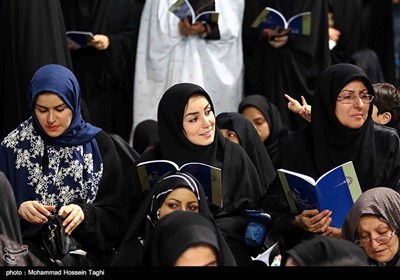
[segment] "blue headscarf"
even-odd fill
[[[82,119],[80,102],[81,94],[79,85],[77,80],[73,73],[67,68],[63,66],[54,64],[50,64],[42,67],[35,73],[31,81],[29,96],[29,103],[35,129],[45,141],[48,144],[65,147],[70,146],[80,145],[85,143],[92,139],[100,130],[99,128],[93,126]],[[69,128],[59,137],[52,137],[48,136],[39,123],[35,114],[35,106],[38,95],[44,92],[52,92],[57,94],[73,112],[73,118]]]
[[[80,202],[92,203],[95,199],[103,173],[103,162],[95,136],[102,130],[83,121],[80,109],[80,89],[76,78],[70,70],[60,65],[50,64],[42,67],[34,74],[31,83],[29,95],[30,106],[32,117],[22,123],[3,140],[0,146],[0,170],[6,174],[13,188],[17,204],[29,200],[36,200],[45,205],[55,205],[59,207],[73,203]],[[72,120],[69,128],[61,135],[57,137],[49,137],[41,126],[36,117],[34,110],[37,96],[45,91],[57,94],[73,112]]]

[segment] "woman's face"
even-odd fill
[[[199,203],[197,198],[195,194],[190,190],[186,188],[182,187],[181,188],[177,188],[167,195],[166,199],[165,199],[160,208],[159,219],[163,218],[170,213],[177,210],[188,211],[199,213]]]
[[[71,123],[73,115],[72,111],[63,101],[57,94],[49,92],[45,92],[38,95],[35,106],[35,115],[38,120],[40,125],[47,135],[51,137],[57,137],[63,134],[69,127]]]
[[[387,244],[381,244],[374,239],[379,236],[390,236],[393,232],[393,230],[389,224],[384,221],[373,215],[363,215],[359,220],[357,231],[358,233],[358,237],[362,243],[361,245],[364,249],[367,255],[371,258],[381,263],[385,263],[389,261],[398,253],[399,249],[399,238],[395,233]]]
[[[261,111],[254,107],[249,106],[244,109],[242,113],[246,118],[250,120],[256,129],[263,143],[269,136],[270,134],[270,128],[269,124]]]
[[[349,104],[343,104],[341,100],[338,99],[336,102],[335,114],[340,123],[344,126],[349,128],[356,129],[360,128],[364,123],[367,119],[370,106],[370,103],[363,103],[360,98],[356,98],[354,102]],[[353,95],[359,96],[365,94],[369,94],[366,87],[362,81],[354,80],[344,86],[338,95],[338,97],[342,97],[346,96]]]
[[[204,244],[200,244],[195,246],[192,246],[185,250],[179,257],[173,266],[217,266],[217,258],[216,254],[214,250],[210,245]]]
[[[213,111],[211,110],[211,106],[206,97],[200,95],[196,95],[189,98],[184,112],[183,121],[183,126],[185,135],[190,142],[197,145],[202,146],[206,146],[210,144],[214,141],[215,131],[215,117]]]
[[[227,129],[224,128],[220,129],[220,130],[224,136],[226,138],[230,141],[234,142],[240,145],[240,141],[238,136],[235,131],[234,131]]]

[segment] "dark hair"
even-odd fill
[[[389,83],[375,83],[373,85],[375,93],[374,105],[378,108],[378,114],[381,114],[385,112],[389,112],[392,116],[392,119],[385,125],[395,128],[397,127],[400,120],[400,91],[393,85]]]

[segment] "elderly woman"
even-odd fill
[[[399,239],[398,235],[400,230],[400,194],[392,189],[384,187],[377,187],[364,192],[358,199],[353,206],[347,216],[342,229],[342,237],[358,244],[364,249],[369,258],[370,266],[400,266],[399,249]]]

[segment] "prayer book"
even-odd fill
[[[221,169],[204,163],[196,162],[190,162],[185,164],[180,167],[174,162],[169,160],[154,160],[142,162],[137,164],[137,168],[142,188],[144,192],[149,190],[165,173],[172,171],[180,171],[189,173],[195,177],[201,184],[209,202],[218,206],[222,207],[222,174]]]
[[[84,31],[66,31],[67,41],[70,46],[71,43],[74,47],[74,49],[77,49],[88,46],[86,44],[92,40],[93,40],[93,33]]]
[[[354,167],[353,163],[349,161],[330,170],[324,174],[316,181],[312,178],[306,175],[284,169],[278,169],[277,171],[281,182],[289,205],[292,213],[298,214],[307,209],[317,209],[321,211],[328,209],[332,211],[332,221],[331,225],[335,227],[341,228],[345,218],[348,212],[354,203],[362,193],[360,186]]]
[[[200,13],[196,15],[196,14],[193,8],[188,0],[177,0],[174,4],[170,6],[169,11],[176,15],[182,22],[186,17],[188,17],[190,22],[193,24],[197,21],[204,23],[218,23],[219,13],[215,11],[205,11]]]
[[[282,13],[275,9],[268,7],[266,7],[257,17],[252,24],[252,28],[268,29],[275,30],[277,27],[279,32],[289,28],[290,29],[289,34],[311,35],[311,12],[308,11],[297,14],[286,20]]]

